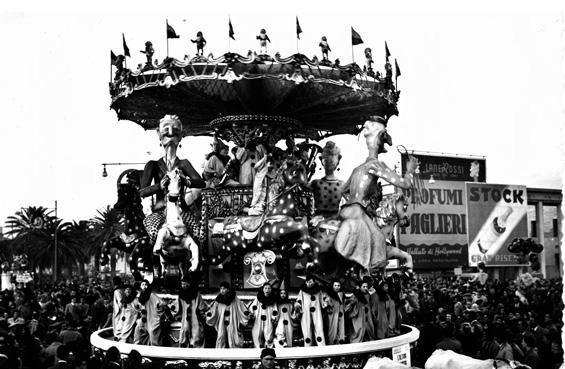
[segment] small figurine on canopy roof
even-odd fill
[[[319,44],[319,46],[321,49],[324,61],[329,59],[328,55],[331,50],[331,49],[327,40],[326,36],[322,36],[321,41]]]
[[[191,38],[191,42],[196,44],[197,50],[197,55],[198,55],[202,56],[204,47],[205,46],[207,42],[204,37],[202,32],[200,31],[198,31],[196,37],[196,39],[192,40]]]
[[[141,50],[140,52],[145,54],[147,60],[145,66],[145,68],[151,68],[152,66],[152,58],[154,54],[154,49],[151,41],[147,41],[145,44],[145,50]]]
[[[260,41],[260,53],[262,54],[266,54],[267,52],[267,42],[271,42],[271,41],[266,33],[266,30],[261,28],[260,33],[258,36],[255,37]]]

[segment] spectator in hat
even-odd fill
[[[522,342],[521,342],[524,354],[524,358],[521,362],[525,365],[527,365],[532,369],[540,369],[540,359],[535,339],[531,334],[525,334],[522,338]]]
[[[260,360],[261,359],[260,369],[274,369],[276,364],[276,354],[274,349],[272,348],[264,348],[261,352]]]

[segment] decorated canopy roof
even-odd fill
[[[233,53],[226,53],[218,58],[201,56],[185,61],[169,58],[157,66],[146,66],[135,72],[125,73],[109,86],[112,99],[111,108],[118,113],[118,118],[132,121],[147,129],[157,128],[160,119],[166,114],[177,114],[183,123],[185,135],[210,135],[226,125],[257,124],[267,125],[276,124],[291,127],[296,136],[315,138],[344,133],[355,134],[368,117],[374,115],[389,117],[398,113],[396,105],[398,94],[391,81],[365,72],[355,63],[342,66],[338,62],[319,61],[298,53],[283,59],[278,53],[274,56],[250,54],[246,57]]]

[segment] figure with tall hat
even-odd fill
[[[237,296],[235,292],[230,287],[228,282],[224,281],[220,283],[220,293],[219,293],[206,314],[206,323],[216,329],[217,333],[216,348],[239,348],[243,347],[244,341],[241,327],[248,325],[250,313],[245,305]]]
[[[207,42],[204,37],[202,32],[200,31],[198,31],[195,39],[193,41],[191,38],[191,42],[196,44],[197,50],[197,55],[203,56],[204,45],[205,46]]]
[[[293,335],[294,327],[296,326],[297,318],[293,303],[290,301],[288,291],[286,288],[286,282],[283,280],[278,291],[277,302],[279,317],[276,327],[275,336],[275,342],[274,340],[275,347],[293,347]]]
[[[157,133],[166,154],[158,160],[150,160],[145,166],[141,179],[139,192],[144,201],[144,211],[148,214],[143,221],[152,244],[156,242],[157,234],[165,223],[165,191],[170,181],[168,174],[178,168],[184,186],[190,189],[180,201],[180,205],[182,212],[182,219],[190,236],[195,240],[199,239],[200,233],[200,214],[195,202],[199,192],[194,189],[205,188],[205,182],[187,159],[178,158],[177,153],[183,134],[183,126],[177,115],[165,115],[160,121]],[[154,267],[159,265],[158,255],[153,262]],[[154,206],[150,200],[153,195],[155,199]]]
[[[277,297],[273,290],[272,285],[267,281],[259,290],[256,297],[251,304],[249,308],[250,312],[250,318],[254,320],[252,331],[252,337],[255,348],[274,347],[275,330],[276,324],[279,318],[279,312],[277,304]]]
[[[256,36],[257,40],[261,41],[260,42],[260,53],[262,54],[266,54],[267,52],[267,42],[271,42],[267,34],[265,29],[261,29],[260,32],[260,34]]]
[[[208,153],[205,158],[206,159],[203,170],[203,177],[208,187],[213,188],[219,184],[225,172],[226,167],[230,159],[228,152],[228,146],[219,138],[215,137],[212,144],[212,152]]]
[[[324,60],[328,60],[329,58],[329,53],[331,50],[331,49],[327,40],[326,36],[322,36],[319,46],[321,48],[322,54]]]
[[[154,49],[151,41],[147,41],[145,44],[145,50],[141,50],[140,52],[145,54],[147,60],[145,66],[147,68],[151,68],[152,66],[152,58],[154,54]]]
[[[203,323],[207,307],[201,295],[195,282],[191,281],[182,281],[178,296],[178,302],[181,324],[179,343],[179,347],[200,348],[204,347],[205,343],[204,328]]]
[[[312,275],[307,275],[305,282],[300,289],[295,302],[295,310],[301,314],[300,323],[302,332],[304,339],[304,346],[326,346],[323,322],[322,309],[323,294],[319,286]]]
[[[328,287],[325,292],[322,306],[324,311],[324,331],[326,334],[326,342],[329,344],[341,344],[345,343],[345,298],[340,279],[334,279]]]
[[[374,196],[381,197],[379,178],[399,188],[408,189],[413,185],[413,177],[418,164],[417,159],[411,156],[407,164],[407,170],[404,176],[399,175],[378,158],[379,153],[386,153],[385,143],[391,145],[392,140],[386,129],[387,119],[375,115],[364,123],[362,133],[365,139],[369,154],[365,162],[354,169],[351,175],[342,188],[342,196],[346,199],[346,203],[341,209],[339,215],[342,220],[335,241],[335,249],[344,257],[357,263],[362,267],[372,273],[380,271],[387,263],[386,237],[373,220],[377,213],[372,211],[370,206],[373,202],[377,204],[381,201],[374,201]]]

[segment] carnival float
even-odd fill
[[[116,282],[114,301],[114,327],[95,332],[90,339],[94,347],[104,351],[115,345],[123,355],[135,349],[149,360],[167,361],[178,366],[249,367],[259,356],[261,347],[274,347],[280,363],[290,367],[362,367],[370,355],[391,356],[393,349],[409,356],[409,345],[419,338],[418,330],[402,323],[393,299],[382,296],[400,296],[403,280],[411,278],[412,258],[393,245],[394,227],[407,225],[407,205],[401,190],[418,187],[417,160],[410,156],[406,173],[400,175],[378,159],[393,142],[386,127],[397,113],[397,102],[400,94],[392,80],[392,68],[387,57],[384,75],[373,70],[371,50],[367,47],[365,67],[328,60],[329,43],[325,37],[321,38],[322,59],[297,53],[286,57],[267,54],[268,35],[263,28],[257,37],[261,53],[204,55],[205,39],[201,31],[195,40],[197,56],[180,60],[167,57],[160,65],[153,62],[153,43],[146,42],[147,63],[134,72],[124,67],[124,55],[113,56],[116,73],[110,84],[111,105],[119,120],[130,120],[146,130],[156,130],[165,155],[147,163],[144,170],[127,170],[118,177],[116,209],[123,215],[124,233],[105,244],[103,262],[113,247],[127,252],[136,288]],[[323,146],[317,142],[339,134],[361,135],[370,155],[358,165],[344,183],[334,173],[346,151],[328,139]],[[188,160],[177,157],[177,150],[184,136],[209,136],[213,144],[201,174]],[[400,259],[400,268],[386,272],[387,259]],[[383,196],[382,185],[387,183],[396,191]],[[323,168],[325,176],[312,180],[316,168]]]

